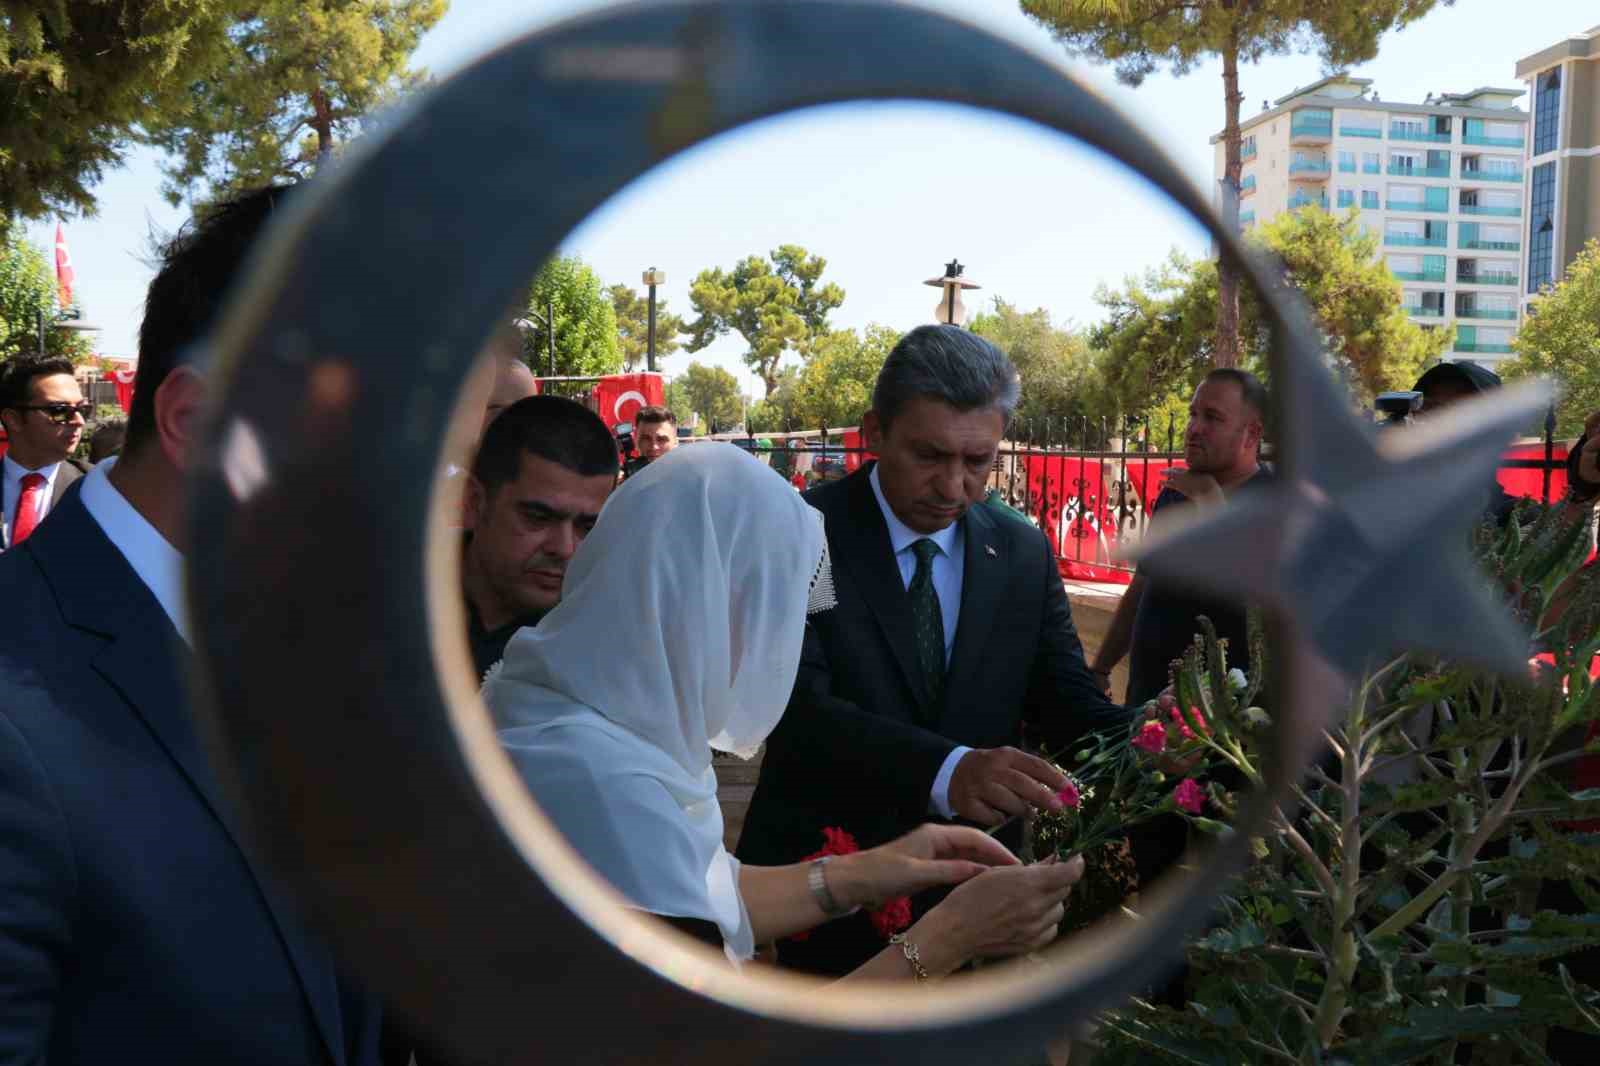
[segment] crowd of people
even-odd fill
[[[1243,629],[1242,612],[1137,577],[1092,665],[1086,661],[1051,547],[1036,527],[990,501],[990,470],[1020,396],[1017,369],[993,343],[954,326],[921,326],[899,339],[880,371],[861,430],[876,461],[804,494],[732,444],[680,444],[671,411],[648,407],[635,417],[633,457],[588,407],[537,391],[525,364],[490,345],[475,453],[445,475],[460,495],[461,586],[474,669],[505,748],[537,801],[591,865],[631,902],[743,965],[756,958],[830,979],[934,980],[981,959],[1031,952],[1053,940],[1083,861],[1020,863],[1016,814],[1059,807],[1066,777],[1032,750],[1066,750],[1094,731],[1124,726],[1160,689],[1201,612],[1227,634]],[[378,1003],[302,928],[275,877],[245,847],[196,736],[185,699],[191,632],[179,586],[187,544],[182,480],[197,458],[198,420],[212,388],[205,366],[179,357],[199,348],[248,251],[290,191],[266,188],[221,205],[184,229],[166,250],[146,302],[135,396],[119,454],[75,462],[88,411],[68,365],[15,359],[0,382],[0,413],[11,444],[4,463],[0,636],[0,1062],[103,1063],[146,1052],[165,1061],[362,1064],[426,1056],[394,1024],[382,1039]],[[1185,469],[1170,473],[1155,512],[1220,506],[1272,476],[1258,456],[1269,405],[1252,375],[1230,369],[1209,374],[1193,397]],[[726,850],[712,753],[752,754],[764,748],[759,781],[734,855]],[[1575,451],[1575,485],[1600,491],[1600,419]],[[1128,704],[1110,699],[1109,670],[1132,654]]]

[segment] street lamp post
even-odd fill
[[[41,306],[36,309],[36,320],[38,353],[42,357],[46,355],[47,325],[52,328],[82,332],[98,332],[101,327],[82,321],[81,311],[75,304],[62,309],[52,316],[47,316],[45,309]]]
[[[542,325],[547,335],[548,376],[556,377],[556,356],[553,297],[547,296],[545,313],[541,315],[529,307],[524,317],[514,320],[512,324],[521,329],[535,328]]]
[[[666,284],[666,273],[652,266],[644,272],[642,279],[648,290],[647,347],[647,371],[656,372],[655,349],[657,302],[656,290],[658,285]]]
[[[953,258],[945,267],[945,275],[927,280],[923,284],[943,289],[943,297],[934,310],[935,321],[960,327],[965,321],[966,309],[960,298],[960,290],[965,289],[979,289],[980,285],[963,276],[965,267]]]

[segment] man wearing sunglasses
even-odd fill
[[[85,402],[69,359],[36,356],[12,358],[0,371],[0,420],[7,434],[8,448],[3,462],[3,509],[0,513],[0,551],[25,541],[71,484],[84,474],[82,465],[68,458],[79,442],[92,406]]]

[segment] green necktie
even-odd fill
[[[908,589],[918,662],[925,682],[928,700],[923,710],[926,718],[935,717],[944,691],[946,667],[945,658],[945,639],[941,606],[932,578],[932,562],[939,549],[931,539],[921,538],[911,545],[917,561],[916,569]]]

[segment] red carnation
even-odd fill
[[[1146,721],[1131,742],[1135,748],[1150,754],[1158,754],[1164,750],[1166,743],[1166,732],[1163,726],[1158,721]]]
[[[841,856],[855,853],[860,850],[855,838],[848,831],[835,827],[825,827],[822,831],[824,838],[824,845],[822,849],[804,857],[801,861],[806,862],[825,856]]]
[[[1078,809],[1081,804],[1081,795],[1078,785],[1069,777],[1063,788],[1055,795],[1066,809]]]
[[[912,921],[912,913],[911,900],[907,895],[888,900],[880,907],[869,913],[869,918],[876,931],[885,938],[908,927]]]

